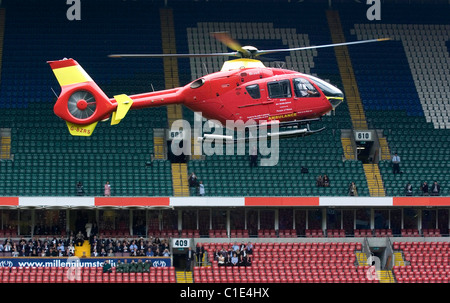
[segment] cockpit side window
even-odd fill
[[[259,86],[258,84],[254,84],[252,85],[248,85],[246,88],[246,90],[250,96],[254,99],[260,99],[261,96]]]
[[[282,80],[280,81],[270,82],[266,85],[268,85],[268,89],[269,97],[272,98],[289,98],[292,96],[291,92],[290,81],[288,80]]]
[[[307,79],[301,78],[295,78],[293,80],[295,96],[298,97],[316,97],[320,96],[320,94],[316,89]]]

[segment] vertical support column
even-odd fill
[[[130,209],[129,214],[129,219],[130,217],[129,224],[129,231],[131,236],[133,236],[133,211],[134,210]]]
[[[274,214],[274,228],[277,232],[279,229],[279,209],[275,209]]]
[[[370,210],[370,229],[373,230],[374,228],[374,210],[372,207]]]
[[[228,208],[227,213],[226,228],[227,232],[227,236],[230,237],[231,233],[231,228],[230,215],[230,211]]]
[[[327,210],[326,208],[322,208],[322,230],[324,233],[325,234],[327,227]]]

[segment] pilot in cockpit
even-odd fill
[[[298,97],[316,97],[320,95],[317,91],[311,84],[306,81],[308,80],[300,79],[295,79],[294,83],[295,85],[295,92]]]

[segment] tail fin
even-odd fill
[[[66,121],[70,133],[75,136],[90,136],[93,132],[98,122],[108,117],[118,106],[119,102],[109,99],[106,95],[76,61],[72,59],[65,59],[57,61],[48,61],[61,87],[61,92],[54,106],[54,113],[61,118]],[[119,115],[123,118],[130,105],[127,104],[125,114]],[[123,104],[119,107],[123,108]],[[114,124],[118,124],[117,120]]]

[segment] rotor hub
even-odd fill
[[[87,108],[88,104],[86,100],[82,99],[80,99],[77,103],[77,108],[80,110],[85,110]]]

